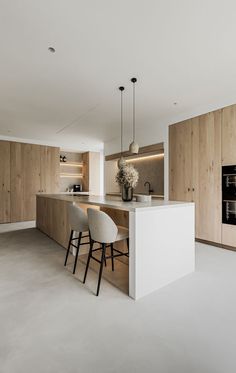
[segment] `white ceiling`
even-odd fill
[[[227,0],[82,0],[0,0],[0,135],[32,139],[44,142],[51,142],[72,148],[102,147],[102,142],[107,142],[119,136],[119,85],[125,85],[125,117],[127,130],[131,130],[131,98],[132,88],[129,79],[134,76],[138,77],[137,90],[137,126],[157,126],[163,122],[171,122],[186,116],[200,108],[215,108],[236,102],[236,49],[235,45],[236,27],[236,2]],[[49,46],[56,47],[56,53],[52,54],[47,51]]]

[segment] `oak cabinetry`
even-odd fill
[[[221,111],[219,110],[173,125],[169,127],[169,162],[170,176],[169,184],[169,198],[173,200],[191,201],[195,202],[195,222],[196,237],[200,239],[216,242],[221,242],[221,144]]]
[[[222,109],[222,165],[235,165],[236,163],[236,105],[232,105]]]
[[[221,242],[221,184],[221,111],[219,110],[192,119],[192,174],[193,196],[193,200],[195,204],[196,236],[197,238],[214,242]]]
[[[0,223],[5,223],[10,222],[10,142],[6,141],[0,141]]]
[[[83,164],[83,181],[82,183],[83,187],[83,191],[87,191],[94,195],[99,195],[101,194],[100,181],[100,153],[98,152],[86,152],[82,154]]]
[[[40,188],[41,192],[52,193],[59,193],[60,175],[60,149],[57,147],[44,146],[40,146]]]
[[[16,142],[0,141],[0,223],[35,220],[36,216],[36,194],[42,191],[49,193],[59,192],[59,148],[23,143]]]
[[[232,105],[222,109],[222,132],[221,130],[222,136],[222,165],[236,165],[236,105]],[[234,225],[222,224],[222,244],[227,246],[231,246],[236,247],[236,226]]]
[[[11,145],[11,222],[34,220],[36,211],[36,195],[40,190],[40,145],[36,145],[12,142]]]
[[[187,120],[173,125],[169,127],[169,168],[170,172],[169,183],[169,197],[171,200],[182,201],[192,201],[192,153],[191,149],[192,145],[192,135],[191,120]]]
[[[227,246],[236,247],[236,226],[234,225],[222,224],[222,244]]]

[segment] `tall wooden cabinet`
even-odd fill
[[[192,131],[191,120],[187,120],[173,125],[169,127],[169,193],[169,197],[171,200],[184,201],[192,201]]]
[[[40,191],[48,193],[55,193],[59,192],[60,165],[60,149],[56,147],[44,146],[40,146]]]
[[[196,236],[197,238],[214,242],[221,242],[221,138],[221,111],[219,110],[170,126],[169,129],[169,147],[170,151],[169,156],[169,198],[173,200],[188,201],[195,201],[195,218]]]
[[[232,105],[222,109],[222,165],[236,165],[236,105]],[[222,224],[222,242],[224,245],[236,247],[236,225]]]
[[[222,109],[222,165],[236,165],[236,105],[232,105]]]
[[[59,191],[60,163],[59,164],[60,157],[59,148],[39,145],[15,142],[0,141],[0,181],[1,185],[0,196],[0,223],[25,221],[30,220],[34,220],[36,216],[36,194],[40,192],[55,193]]]
[[[0,223],[5,223],[10,222],[10,142],[8,141],[0,141]]]
[[[83,179],[82,183],[83,187],[83,191],[88,191],[91,193],[89,194],[99,195],[101,194],[100,179],[101,175],[100,168],[100,153],[98,152],[86,152],[82,154],[83,164]]]
[[[40,145],[36,145],[12,142],[11,145],[11,222],[34,220],[35,216],[36,193],[40,192]]]

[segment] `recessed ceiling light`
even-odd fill
[[[50,47],[48,49],[51,53],[55,53],[56,50],[54,49],[56,48]]]

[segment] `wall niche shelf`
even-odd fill
[[[83,162],[60,162],[60,166],[64,166],[75,167],[83,167]]]
[[[64,177],[64,178],[68,177],[73,178],[83,178],[83,174],[79,174],[65,173],[60,173],[60,177]]]

